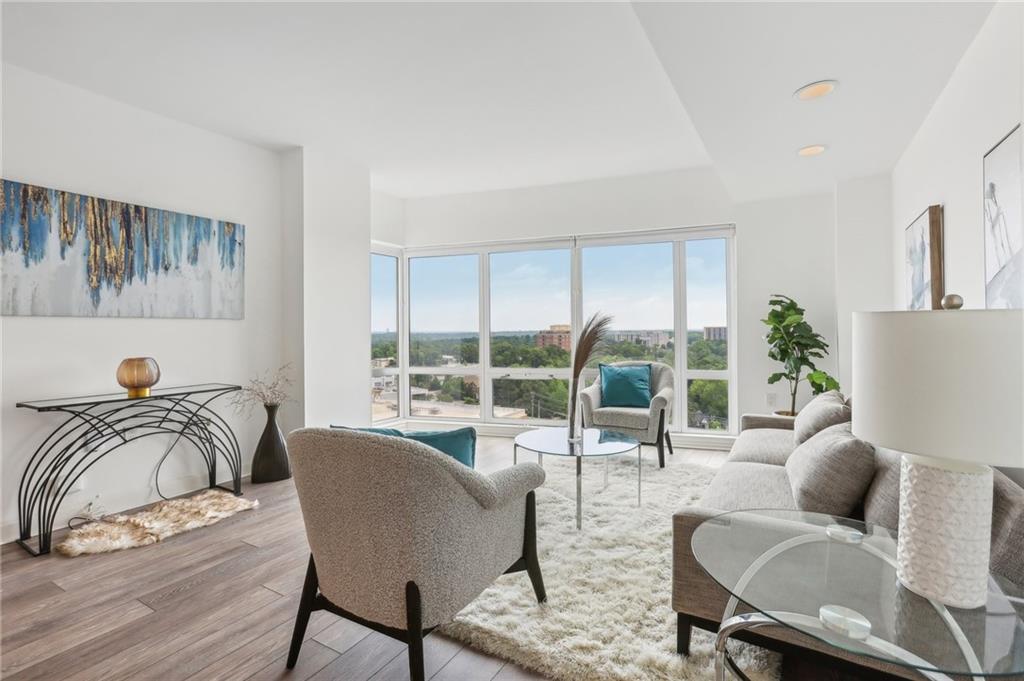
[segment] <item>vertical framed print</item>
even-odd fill
[[[1024,221],[1022,217],[1022,132],[1019,124],[984,155],[983,164],[983,224],[984,232],[986,309],[1024,309]]]

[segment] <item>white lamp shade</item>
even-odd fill
[[[1024,468],[1024,310],[942,310],[903,312],[859,312],[853,314],[853,431],[858,437],[876,445],[918,455],[994,466]]]

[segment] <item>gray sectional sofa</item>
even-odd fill
[[[691,627],[716,631],[729,595],[707,575],[694,558],[691,548],[691,535],[704,520],[728,511],[766,508],[814,511],[861,519],[891,529],[898,527],[900,453],[864,444],[849,432],[853,405],[836,392],[817,397],[797,417],[744,415],[741,420],[741,434],[698,505],[681,508],[673,517],[673,608],[677,614],[679,653],[688,655]],[[792,674],[804,678],[921,678],[912,672],[883,663],[847,655],[783,628],[773,627],[748,634],[747,639],[784,653],[784,669],[789,658],[800,658],[800,664],[817,665],[818,672]],[[1024,584],[1024,490],[1000,472],[995,470],[991,570],[1018,584]]]

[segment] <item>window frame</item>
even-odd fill
[[[688,427],[688,406],[689,380],[727,380],[729,428],[724,433],[733,434],[738,433],[738,394],[736,365],[737,357],[735,287],[735,273],[734,260],[735,256],[734,233],[725,237],[726,251],[726,312],[727,334],[727,368],[723,370],[690,369],[688,365],[688,347],[686,269],[686,244],[690,241],[724,238],[713,235],[697,237],[676,242],[674,275],[677,279],[676,293],[681,294],[676,306],[676,337],[685,339],[684,343],[676,343],[677,382],[676,399],[676,424],[683,424],[681,432],[692,433],[711,433],[715,431]]]
[[[406,288],[402,291],[406,301],[404,308],[406,333],[405,334],[406,357],[409,357],[412,328],[411,323],[411,299],[408,286],[411,281],[411,261],[418,258],[445,257],[468,255],[478,255],[478,264],[477,283],[478,289],[478,362],[474,365],[428,367],[414,366],[405,366],[405,389],[403,390],[404,412],[410,419],[447,421],[456,420],[449,416],[412,415],[410,375],[456,376],[476,376],[480,387],[480,417],[464,419],[471,424],[485,422],[485,404],[482,356],[485,351],[489,353],[489,344],[485,342],[480,332],[484,319],[484,295],[481,288],[485,279],[485,271],[483,265],[483,258],[476,249],[429,248],[427,249],[405,249],[401,266],[405,275]]]
[[[416,374],[477,376],[480,388],[480,417],[464,420],[469,423],[532,426],[564,425],[564,421],[532,418],[520,419],[493,416],[493,380],[498,379],[552,379],[571,380],[571,367],[559,368],[526,368],[496,367],[491,365],[491,301],[490,254],[495,253],[568,249],[570,261],[570,319],[573,349],[583,323],[582,250],[587,247],[671,242],[673,250],[673,323],[676,387],[673,408],[673,432],[711,436],[734,435],[738,432],[738,355],[735,224],[714,225],[593,234],[560,237],[482,242],[453,245],[419,246],[396,249],[401,255],[399,269],[400,294],[399,345],[400,382],[403,387],[400,397],[400,418],[439,422],[459,420],[443,416],[411,415],[409,377]],[[410,332],[409,273],[410,262],[413,258],[470,255],[478,255],[479,364],[462,367],[412,367],[408,365]],[[688,240],[723,238],[726,244],[727,366],[727,370],[692,370],[686,364],[687,340],[685,246]],[[729,428],[723,432],[688,427],[688,381],[694,379],[727,380],[729,402]],[[585,370],[583,384],[590,384],[597,370]]]
[[[377,426],[395,423],[404,419],[408,411],[403,408],[403,396],[407,389],[406,385],[407,377],[404,372],[407,354],[407,335],[405,331],[403,309],[406,289],[403,273],[404,251],[401,247],[383,242],[371,241],[370,250],[371,267],[374,255],[396,258],[396,345],[398,366],[382,368],[382,375],[398,375],[398,413],[394,416],[386,419],[374,420],[372,414],[372,400],[371,404],[371,425]],[[372,288],[369,292],[371,307],[373,294]],[[372,327],[370,348],[372,348]],[[371,356],[371,372],[373,371]]]
[[[490,350],[490,337],[493,333],[490,322],[491,283],[490,278],[490,256],[494,254],[539,251],[566,250],[569,258],[570,283],[569,288],[570,298],[569,321],[571,329],[571,346],[575,346],[577,325],[573,324],[575,300],[573,289],[576,277],[573,239],[545,240],[541,243],[523,242],[505,243],[486,248],[484,257],[487,261],[487,276],[485,281],[487,289],[487,316],[486,325],[488,340],[488,351],[486,365],[489,374],[484,381],[487,385],[487,412],[492,423],[546,426],[559,425],[566,423],[564,419],[540,419],[528,417],[524,419],[498,417],[494,415],[494,380],[499,379],[522,380],[565,380],[571,382],[572,348],[568,367],[540,367],[536,368],[516,367],[497,367],[492,364]]]

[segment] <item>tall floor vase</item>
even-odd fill
[[[282,432],[277,422],[277,413],[280,405],[264,405],[267,413],[267,424],[257,445],[252,464],[251,481],[255,483],[267,483],[287,479],[291,477],[290,465],[288,460],[286,443]]]

